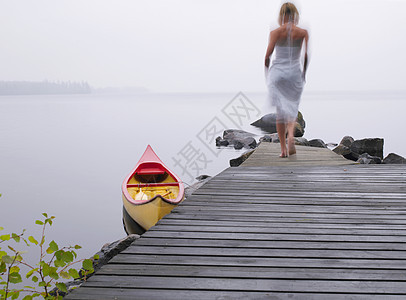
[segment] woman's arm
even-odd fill
[[[308,63],[308,53],[307,55],[308,49],[308,44],[309,36],[307,31],[305,29],[305,34],[304,41],[305,45],[304,58],[303,75],[303,79],[305,80],[306,74]]]
[[[265,67],[268,68],[270,63],[270,58],[273,52],[277,39],[277,31],[275,30],[271,32],[269,37],[269,41],[265,57]]]

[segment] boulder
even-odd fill
[[[327,148],[327,146],[324,142],[323,140],[319,139],[313,139],[307,142],[310,144],[308,145],[312,147]]]
[[[272,136],[270,135],[265,135],[259,139],[259,142],[272,142]]]
[[[382,159],[383,159],[383,150],[384,140],[381,138],[364,138],[366,139],[356,140],[354,141],[349,148],[353,152],[359,154],[367,153],[371,156],[376,156]]]
[[[234,129],[227,129],[229,130],[225,130],[223,134],[223,138],[219,137],[216,138],[216,146],[226,146],[230,145],[234,146],[235,149],[250,148],[254,148],[258,145],[254,137],[256,135],[242,130]]]
[[[259,128],[264,131],[272,134],[277,132],[276,127],[276,115],[275,113],[271,113],[266,115],[265,115],[256,121],[252,123],[251,124],[251,125]],[[301,112],[298,112],[297,120],[296,120],[294,136],[297,137],[301,137],[304,135],[305,121]]]
[[[354,161],[357,161],[359,157],[359,154],[352,152],[350,148],[340,144],[332,150],[334,152],[340,155],[341,155],[347,159]]]
[[[302,137],[295,137],[295,145],[307,146],[311,146],[310,145],[307,139]]]
[[[354,141],[354,139],[350,136],[344,136],[340,142],[340,145],[343,145],[349,148],[351,147],[351,145]]]
[[[241,141],[237,140],[235,140],[233,144],[234,145],[234,149],[239,150],[243,148],[244,146],[244,145]]]
[[[233,167],[237,167],[243,163],[255,150],[249,150],[237,158],[233,159],[230,160],[230,166]]]
[[[227,146],[229,145],[229,141],[221,138],[219,135],[216,139],[216,146],[219,147],[223,146]]]
[[[403,157],[394,153],[391,153],[387,155],[383,161],[384,164],[406,164],[406,159]]]
[[[357,161],[358,163],[363,164],[381,164],[382,162],[382,161],[379,157],[375,156],[372,156],[367,153],[364,153],[360,155]]]

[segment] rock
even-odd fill
[[[252,137],[256,135],[254,134],[243,130],[233,129],[228,129],[223,132],[223,139],[227,139],[227,140],[231,141],[235,139],[243,139],[247,137]]]
[[[327,146],[324,142],[323,140],[319,139],[313,139],[308,142],[311,147],[327,148]]]
[[[241,141],[237,140],[235,140],[233,144],[234,145],[234,149],[239,150],[243,148],[244,146],[244,145]]]
[[[383,161],[384,164],[406,164],[406,159],[403,157],[394,153],[391,153],[387,155]]]
[[[311,146],[310,145],[307,139],[302,137],[295,137],[295,145],[307,146]]]
[[[344,136],[340,142],[340,145],[343,145],[349,148],[350,148],[351,144],[355,141],[354,140],[351,136]]]
[[[255,150],[250,150],[241,155],[240,157],[233,159],[230,160],[230,166],[233,167],[237,167],[243,163]]]
[[[266,132],[271,133],[275,133],[277,132],[276,127],[276,113],[272,113],[270,114],[265,115],[256,121],[252,123],[251,124],[251,125],[259,128]],[[301,137],[304,135],[305,121],[301,112],[298,112],[298,116],[296,121],[295,128],[294,136],[297,137]]]
[[[265,135],[259,139],[259,142],[272,142],[272,136],[270,135]]]
[[[227,146],[229,145],[229,141],[224,139],[223,140],[220,136],[216,138],[216,146],[218,147],[223,146]]]
[[[340,144],[335,148],[332,151],[340,155],[341,155],[347,159],[354,161],[357,161],[359,157],[359,154],[352,152],[350,148]]]
[[[363,164],[381,164],[382,162],[382,161],[379,157],[375,156],[371,156],[367,153],[364,153],[360,155],[358,160],[357,161],[358,163]]]
[[[352,152],[359,154],[367,153],[372,156],[376,156],[382,159],[383,159],[383,148],[384,140],[381,138],[365,138],[367,139],[356,140],[352,143],[350,147],[349,147]]]
[[[242,130],[233,129],[229,129],[224,131],[222,140],[220,137],[216,138],[216,145],[219,143],[223,143],[225,146],[226,140],[228,143],[228,145],[233,145],[235,149],[250,148],[254,148],[258,145],[254,137],[256,135]]]
[[[242,140],[244,141],[242,141],[245,147],[247,147],[247,146],[252,149],[256,148],[257,144],[255,139],[252,137],[248,137],[244,139]]]
[[[202,181],[206,179],[212,177],[208,175],[201,175],[195,178],[195,179],[199,181]]]

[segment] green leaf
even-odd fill
[[[59,276],[57,272],[56,273],[56,268],[51,268],[51,270],[49,274],[50,277],[56,280],[60,279],[59,278]]]
[[[34,271],[35,270],[30,270],[28,273],[27,271],[26,278],[28,278],[33,275]]]
[[[38,241],[32,236],[29,236],[28,240],[32,243],[36,245],[38,245]]]
[[[36,219],[35,224],[40,225],[44,225],[44,222],[40,221],[41,220],[37,220]]]
[[[70,270],[69,268],[69,272],[68,270],[70,276],[74,279],[78,278],[80,277],[78,271],[75,269],[71,268]]]
[[[68,252],[64,252],[62,256],[63,262],[64,260],[67,264],[68,263],[72,262],[74,258],[73,259],[73,254],[71,252],[67,251]]]
[[[13,258],[8,255],[4,255],[2,258],[2,261],[7,264],[11,264],[13,262]]]
[[[45,287],[46,285],[47,284],[43,281],[42,281],[37,285],[40,287]]]
[[[42,272],[44,276],[48,276],[51,271],[50,267],[46,264],[43,264],[42,267]]]
[[[57,258],[54,262],[55,267],[63,267],[67,264],[63,261],[58,259]]]
[[[55,252],[56,250],[57,252],[59,248],[58,247],[58,246],[55,241],[51,241],[49,244],[49,247]]]
[[[3,251],[0,251],[0,260],[2,256],[3,257],[5,255],[7,255],[7,252]]]
[[[55,256],[58,260],[62,260],[62,255],[64,251],[62,250],[58,250],[55,254]]]
[[[52,254],[54,252],[49,246],[46,251],[47,254]]]
[[[2,261],[1,260],[0,267],[0,274],[6,272],[7,270],[6,263]]]
[[[85,259],[82,264],[82,265],[84,269],[89,271],[92,270],[93,270],[93,264],[91,260],[89,259]]]
[[[64,271],[62,271],[61,273],[60,271],[60,276],[65,279],[70,279],[71,277],[68,272]]]
[[[99,260],[100,256],[97,254],[93,256],[94,261],[95,260]]]
[[[79,245],[75,245],[74,248],[77,250],[83,248]]]
[[[18,266],[14,266],[10,268],[10,271],[11,273],[16,272],[16,273],[20,272],[20,268]]]
[[[17,291],[15,292],[14,292],[11,298],[12,299],[18,299],[20,293],[21,292]]]
[[[8,247],[9,249],[14,252],[17,252],[13,247],[9,246]]]
[[[38,277],[37,276],[33,276],[32,279],[33,282],[38,282]]]
[[[18,283],[22,282],[22,279],[20,274],[16,272],[14,272],[9,274],[9,280],[10,282],[15,284]]]
[[[12,233],[12,237],[15,241],[15,242],[19,243],[20,241],[20,236],[16,235],[18,234]]]
[[[24,260],[23,259],[22,256],[18,253],[16,256],[16,261],[20,262]]]
[[[4,228],[2,227],[0,227],[0,231],[4,230]]]
[[[63,292],[67,293],[67,288],[65,284],[66,283],[58,283],[57,282],[56,287]]]
[[[47,213],[42,213],[42,214],[45,218],[49,218],[48,217]]]
[[[4,234],[6,235],[1,235],[0,238],[1,240],[6,241],[10,240],[10,234]]]
[[[27,295],[21,300],[32,300],[33,298],[33,296],[31,295]]]

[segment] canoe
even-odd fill
[[[171,171],[163,163],[152,149],[150,145],[148,145],[143,155],[135,167],[125,179],[122,185],[122,196],[125,213],[138,225],[144,230],[148,230],[158,222],[161,218],[170,213],[173,208],[183,201],[184,197],[184,186],[180,179]],[[140,233],[138,232],[132,232],[126,228],[127,233]]]

